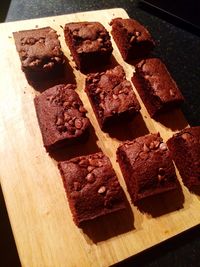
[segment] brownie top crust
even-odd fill
[[[46,28],[27,30],[16,32],[13,33],[16,45],[16,47],[20,57],[22,65],[22,69],[27,69],[37,70],[42,68],[45,70],[52,69],[55,64],[60,64],[64,63],[63,52],[62,54],[60,43],[56,31],[49,27]]]
[[[75,158],[68,161],[60,162],[58,166],[60,170],[72,213],[75,221],[78,225],[84,221],[90,220],[103,215],[125,208],[125,205],[123,191],[119,183],[115,173],[113,169],[109,159],[101,152],[89,155]]]
[[[76,50],[78,54],[95,52],[100,51],[112,51],[112,45],[110,39],[110,37],[108,33],[102,24],[98,22],[79,22],[75,23],[69,23],[65,25],[65,31],[69,31],[72,36],[72,40],[73,44],[76,48]]]
[[[148,58],[150,59],[145,59],[139,62],[136,66],[136,73],[140,76],[141,82],[142,80],[154,96],[157,96],[162,102],[163,103],[167,103],[176,101],[183,101],[183,97],[175,82],[172,78],[167,69],[160,59],[156,58]]]
[[[154,42],[148,30],[142,25],[137,21],[133,19],[128,19],[116,18],[111,21],[110,26],[115,25],[118,27],[123,28],[124,31],[126,31],[128,37],[130,42],[130,45],[134,43],[140,42],[148,40],[150,40],[153,44]]]
[[[95,104],[99,105],[99,117],[108,117],[114,115],[112,114],[121,113],[132,109],[135,111],[139,111],[140,107],[139,103],[136,98],[135,94],[133,90],[130,82],[126,80],[125,74],[123,68],[119,65],[114,68],[101,73],[91,74],[88,75],[86,81],[86,87],[90,96],[95,98],[97,103]]]
[[[80,136],[83,132],[89,125],[89,119],[85,116],[86,112],[80,99],[78,95],[74,90],[76,86],[71,84],[66,85],[62,84],[61,85],[57,85],[45,91],[34,99],[35,105],[40,126],[44,141],[45,146],[47,147],[59,141],[64,139],[69,138]]]

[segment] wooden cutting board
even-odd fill
[[[0,112],[1,116],[0,125],[0,172],[1,184],[10,220],[22,266],[30,267],[94,266],[108,266],[144,250],[200,223],[200,198],[196,195],[190,193],[181,183],[183,194],[162,196],[159,200],[152,203],[148,203],[143,207],[151,213],[143,213],[131,204],[129,211],[119,215],[115,215],[98,220],[88,225],[83,231],[74,225],[66,198],[60,175],[57,168],[56,160],[65,159],[82,154],[87,154],[102,149],[110,158],[130,203],[130,201],[115,155],[116,149],[121,141],[133,138],[151,132],[160,132],[165,141],[176,131],[188,126],[180,110],[174,111],[162,117],[161,123],[151,119],[141,101],[141,115],[137,117],[127,125],[117,125],[110,134],[101,132],[83,89],[85,76],[75,69],[73,73],[77,82],[77,90],[85,105],[91,122],[95,130],[91,131],[90,139],[87,144],[64,149],[59,153],[49,156],[45,151],[37,121],[32,98],[39,92],[29,85],[20,67],[20,63],[11,32],[38,27],[50,26],[58,31],[64,53],[70,60],[69,64],[74,67],[69,51],[64,42],[62,26],[67,22],[78,21],[100,21],[110,31],[109,23],[113,17],[128,18],[127,14],[122,8],[74,14],[0,24],[0,49],[1,53],[0,76]],[[114,42],[113,43],[114,50],[113,54],[116,61],[124,67],[128,78],[132,78],[133,66],[126,64],[122,59]],[[68,82],[73,82],[71,77]],[[69,72],[69,77],[73,75]]]

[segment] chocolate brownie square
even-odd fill
[[[58,39],[58,36],[55,30],[50,27],[45,27],[45,28],[26,30],[13,33],[14,38],[16,46],[18,52],[20,57],[22,70],[28,75],[34,78],[40,76],[40,77],[57,72],[63,68],[65,62],[63,52],[62,54],[60,43]]]
[[[69,23],[65,25],[64,33],[66,42],[69,48],[75,62],[79,70],[87,70],[94,67],[108,63],[113,50],[109,34],[102,24],[98,22],[79,22],[75,23]]]
[[[112,30],[111,33],[124,60],[127,61],[145,57],[151,52],[155,45],[154,41],[147,29],[137,21],[133,19],[128,19],[116,18],[111,21],[110,25],[112,26]]]
[[[74,90],[76,86],[69,84],[68,85],[60,84],[48,89],[41,94],[35,97],[34,102],[37,116],[43,139],[43,142],[46,149],[48,151],[52,150],[67,144],[71,144],[81,139],[86,136],[89,124],[89,120],[86,116],[86,111],[83,106],[82,102],[77,94]]]
[[[124,118],[139,112],[140,108],[140,105],[133,90],[132,86],[130,82],[126,80],[125,74],[123,68],[119,65],[114,68],[104,72],[88,74],[86,80],[86,85],[85,90],[88,96],[100,126],[103,130],[111,121],[121,118]]]
[[[175,172],[175,169],[166,144],[163,141],[159,134],[150,134],[135,139],[131,141],[123,143],[117,150],[117,158],[123,175],[127,186],[127,188],[133,202],[136,203],[140,200],[150,196],[162,193],[168,191],[173,190],[177,188],[177,180]]]
[[[93,154],[79,157],[72,159],[68,161],[60,162],[58,165],[63,181],[64,187],[65,188],[69,204],[75,223],[79,226],[86,221],[92,220],[98,217],[121,210],[126,209],[125,200],[123,191],[119,183],[110,161],[102,152]]]
[[[185,185],[187,188],[192,189],[196,187],[194,186],[200,186],[200,126],[195,127],[187,128],[178,133],[174,134],[172,138],[170,138],[167,142],[167,144],[171,153],[172,158],[173,158],[182,178]]]
[[[135,72],[132,78],[132,81],[138,92],[151,117],[155,117],[160,113],[165,111],[168,109],[178,106],[182,103],[184,99],[182,95],[175,82],[170,75],[166,67],[160,59],[156,58],[148,58],[150,59],[145,59],[139,62],[135,67]]]

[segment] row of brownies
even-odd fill
[[[150,134],[122,144],[117,151],[117,159],[121,168],[132,202],[136,203],[142,199],[152,195],[176,189],[178,184],[172,159],[173,158],[179,170],[184,183],[189,189],[200,184],[200,126],[186,129],[175,135],[165,144],[159,134]],[[62,177],[71,210],[75,222],[79,227],[84,222],[109,213],[126,208],[123,192],[109,159],[100,151],[99,153],[75,158],[58,164]],[[183,96],[161,60],[157,58],[145,58],[156,45],[147,29],[135,20],[116,18],[111,21],[112,29],[111,33],[124,60],[137,60],[135,67],[136,71],[132,78],[133,82],[151,117],[153,117],[169,108],[182,102]],[[81,100],[75,90],[75,85],[69,84],[60,84],[46,90],[34,99],[37,116],[44,144],[47,151],[55,150],[62,146],[86,139],[88,134],[89,120],[86,116],[86,111]],[[117,66],[104,72],[90,73],[86,76],[85,90],[102,131],[113,121],[139,113],[140,105],[130,83],[126,78],[122,66]],[[65,59],[56,33],[50,26],[46,28],[16,32],[14,34],[15,43],[21,60],[22,68],[25,74],[34,78],[47,77],[60,72],[65,64]],[[108,64],[113,50],[109,34],[105,28],[98,22],[79,22],[66,24],[64,29],[65,39],[78,69],[83,72],[93,66]]]

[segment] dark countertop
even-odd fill
[[[134,18],[145,24],[157,41],[156,55],[161,57],[166,64],[172,75],[177,82],[186,100],[183,109],[186,118],[191,126],[200,125],[200,37],[147,12],[139,7],[137,0],[111,0],[107,1],[87,0],[78,0],[74,1],[64,0],[32,0],[28,1],[24,0],[11,0],[10,6],[6,18],[4,13],[5,21],[11,21],[36,18],[92,10],[112,8],[118,7],[123,8],[128,12],[129,16]],[[200,266],[200,225],[190,230],[157,246],[139,254],[124,262],[119,264],[119,266],[135,266],[154,267],[158,266],[185,267],[196,267]],[[1,192],[0,195],[0,209],[2,214],[1,218],[3,218],[0,223],[0,229],[1,243],[0,250],[3,256],[0,259],[0,266],[4,266],[15,267],[19,266],[19,262],[17,258],[16,251],[8,222],[8,220]],[[4,2],[4,8],[7,8]],[[1,259],[4,262],[1,264]],[[7,1],[7,7],[9,2]]]

